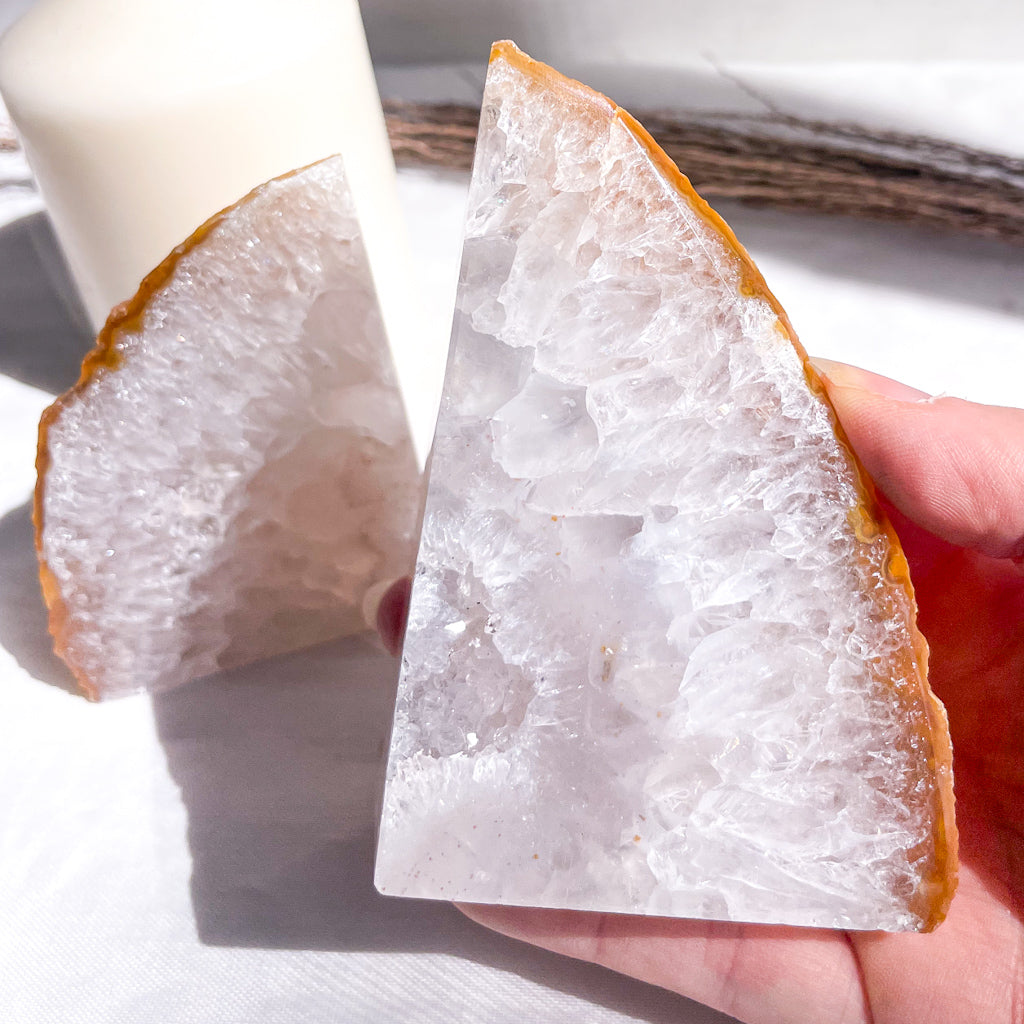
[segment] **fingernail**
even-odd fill
[[[823,379],[841,386],[860,386],[859,384],[847,381],[847,378],[854,378],[860,373],[857,369],[846,364],[821,357],[811,356],[808,360],[811,366],[817,373]]]
[[[362,601],[361,610],[364,622],[368,629],[376,632],[379,608],[384,595],[396,581],[398,578],[387,578],[371,585],[365,593]]]
[[[901,401],[919,401],[931,399],[928,393],[879,374],[844,363],[820,357],[811,357],[808,362],[827,386],[851,388],[870,392]]]

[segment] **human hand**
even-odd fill
[[[931,647],[930,683],[947,708],[952,736],[961,862],[959,887],[946,922],[928,935],[845,932],[496,906],[461,906],[466,915],[502,933],[660,985],[755,1024],[784,1022],[900,1024],[1022,1024],[1024,1020],[1024,488],[1024,410],[987,407],[950,398],[933,399],[895,382],[841,364],[821,364],[828,393],[851,443],[878,486],[908,557],[919,603],[919,624]],[[404,579],[384,596],[376,622],[386,646],[398,650],[408,601],[409,581]]]

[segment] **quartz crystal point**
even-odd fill
[[[42,580],[57,647],[88,696],[98,698],[171,687],[198,676],[365,628],[360,605],[370,585],[412,569],[420,477],[356,215],[340,158],[335,157],[268,183],[203,226],[144,281],[137,298],[115,310],[85,363],[80,383],[48,409],[41,425],[36,517]]]
[[[456,900],[855,929],[929,930],[945,915],[955,882],[956,845],[946,716],[925,683],[926,646],[918,631],[906,563],[779,308],[735,239],[628,113],[504,44],[496,44],[485,89],[450,358],[435,440],[387,773],[376,877],[382,893]]]

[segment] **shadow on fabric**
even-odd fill
[[[474,960],[656,1024],[684,1019],[709,1024],[729,1019],[674,995],[595,967],[534,949],[482,929],[447,903],[383,897],[372,886],[375,833],[398,664],[366,639],[357,636],[225,673],[153,697],[158,734],[188,812],[188,840],[193,860],[192,899],[199,939],[207,945],[272,949],[438,953]]]
[[[54,394],[64,391],[77,381],[82,358],[92,346],[94,337],[66,270],[47,215],[38,213],[14,221],[0,228],[0,311],[0,373]]]
[[[35,550],[31,502],[26,502],[0,518],[0,646],[8,651],[28,674],[40,681],[74,693],[78,692],[71,671],[53,652],[51,638],[48,631],[48,616],[41,594]]]

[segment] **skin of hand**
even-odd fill
[[[979,405],[953,398],[935,398],[866,371],[821,360],[815,362],[847,438],[876,483],[908,557],[919,606],[919,626],[930,644],[930,684],[947,708],[952,737],[961,865],[958,891],[945,922],[929,935],[847,932],[494,906],[460,906],[469,917],[502,933],[569,956],[593,962],[690,997],[752,1024],[1024,1024],[1024,410]],[[399,649],[411,584],[403,579],[383,597],[377,620],[382,639],[392,651]]]

